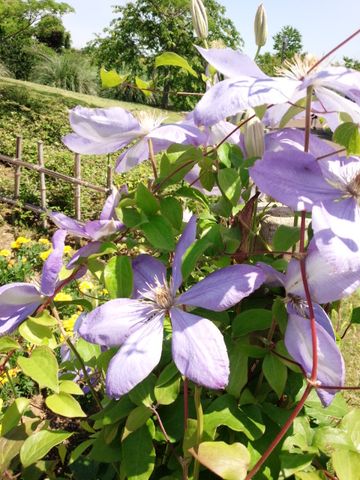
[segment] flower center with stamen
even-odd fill
[[[306,301],[302,298],[296,295],[289,293],[285,299],[285,303],[290,303],[300,316],[307,318],[307,313],[308,305]]]
[[[350,182],[347,186],[347,191],[354,197],[359,200],[360,196],[360,173],[358,173]]]
[[[165,120],[166,116],[161,115],[153,113],[153,112],[142,111],[138,111],[134,113],[134,115],[137,119],[139,122],[144,135],[146,135],[156,128],[160,126],[163,121]]]
[[[291,60],[286,60],[281,67],[276,68],[276,73],[282,76],[295,80],[303,80],[306,76],[307,73],[313,65],[315,65],[318,61],[316,57],[310,54],[302,55],[296,53]]]
[[[165,278],[161,281],[155,276],[155,284],[147,284],[148,290],[140,292],[141,296],[143,297],[143,301],[152,305],[155,311],[167,311],[173,306],[174,302],[174,297]]]

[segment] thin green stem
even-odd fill
[[[194,400],[197,419],[196,441],[197,449],[201,442],[203,433],[204,424],[203,411],[201,401],[201,394],[202,388],[198,386],[195,386]],[[199,476],[200,466],[199,460],[195,457],[194,465],[193,480],[198,480]]]
[[[5,374],[9,383],[11,389],[15,398],[17,397],[17,393],[14,385],[10,375],[7,368],[5,368]]]
[[[61,322],[61,320],[56,308],[52,303],[51,309],[54,316],[57,321],[59,329],[67,344],[72,352],[79,363],[83,372],[83,376],[98,407],[101,411],[102,406],[99,398],[91,382],[91,380],[87,372],[85,364],[82,358],[74,345],[71,341]]]
[[[148,141],[149,157],[152,167],[155,181],[158,177],[156,165],[154,152],[152,140],[149,137]]]
[[[261,48],[261,46],[258,46],[257,50],[254,57],[254,61],[256,60],[260,52]]]

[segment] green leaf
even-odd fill
[[[185,58],[173,52],[165,52],[155,58],[155,67],[157,68],[160,66],[176,66],[181,68],[185,70],[193,76],[197,78],[197,73],[193,69]]]
[[[46,326],[39,324],[35,322],[30,318],[25,321],[19,326],[19,332],[22,337],[26,340],[35,345],[46,345],[53,349],[57,346],[57,342],[50,328]]]
[[[345,147],[348,155],[360,155],[360,132],[358,123],[349,122],[345,122],[338,126],[334,132],[333,137],[333,141]]]
[[[127,437],[122,443],[122,461],[126,476],[128,480],[148,480],[154,469],[156,456],[152,441],[155,434],[155,428],[151,419],[148,419],[147,423]]]
[[[40,315],[35,317],[29,316],[28,318],[33,322],[37,324],[50,327],[53,326],[57,325],[57,320],[52,316],[50,314],[47,310],[43,310]]]
[[[19,453],[22,445],[29,435],[32,435],[33,431],[38,423],[38,419],[27,419],[24,416],[24,423],[14,429],[6,434],[6,436],[2,435],[0,437],[0,472],[6,471],[9,467],[11,463]]]
[[[91,419],[95,420],[94,428],[98,429],[104,426],[109,425],[116,423],[126,417],[133,409],[134,405],[126,395],[117,401],[112,401],[101,411],[93,415],[92,415]]]
[[[1,422],[1,435],[4,436],[15,427],[16,427],[23,414],[27,408],[31,400],[21,397],[19,397],[8,407],[5,413]]]
[[[245,335],[254,331],[265,330],[269,328],[272,322],[272,313],[270,310],[260,309],[249,309],[237,315],[233,321],[232,328],[233,326],[233,335],[237,336],[241,336]]]
[[[141,183],[139,183],[135,194],[136,203],[139,209],[141,210],[148,216],[154,215],[159,209],[159,202],[153,194]]]
[[[217,150],[218,157],[220,161],[224,166],[228,168],[233,167],[238,168],[242,166],[243,160],[243,155],[241,149],[236,145],[228,143],[223,143]]]
[[[149,243],[154,247],[161,250],[169,251],[173,251],[175,248],[175,241],[171,225],[164,217],[157,215],[149,217],[149,222],[145,223],[141,225],[141,229]]]
[[[69,380],[60,380],[60,384],[59,388],[60,392],[77,395],[84,395],[84,393],[80,386],[73,381]]]
[[[196,447],[198,443],[197,432],[197,420],[189,418],[187,420],[187,427],[185,431],[184,430],[183,446],[182,444],[184,458],[189,459],[192,457],[191,451],[190,453],[191,448]]]
[[[285,478],[289,477],[297,472],[301,471],[310,466],[314,457],[314,454],[310,454],[300,453],[302,454],[283,452],[280,456],[281,464],[281,468],[284,474]]]
[[[109,71],[107,71],[103,66],[100,70],[100,78],[102,83],[102,87],[105,88],[112,88],[122,84],[127,79],[128,75],[129,74],[122,75],[118,74],[114,69]]]
[[[326,454],[330,456],[335,447],[344,447],[349,450],[352,448],[351,441],[347,436],[346,433],[339,428],[329,427],[331,426],[324,426],[316,429],[313,441],[313,444]]]
[[[166,153],[162,155],[160,163],[160,174],[158,181],[163,188],[171,184],[177,183],[182,180],[187,173],[191,170],[196,163],[202,160],[203,156],[201,150],[192,146],[174,144],[168,149]]]
[[[298,114],[304,112],[305,108],[306,100],[306,98],[301,98],[303,99],[298,100],[295,104],[289,107],[285,114],[282,118],[279,125],[280,128],[284,128],[291,119]]]
[[[73,435],[73,433],[69,432],[55,431],[51,431],[41,430],[43,431],[36,432],[28,438],[25,441],[21,448],[20,453],[20,459],[23,466],[25,468],[39,460],[45,456],[52,448],[61,443]]]
[[[152,92],[151,90],[153,86],[153,82],[151,81],[146,81],[136,76],[135,79],[135,84],[146,97],[150,97],[152,96]]]
[[[237,398],[240,398],[241,391],[246,384],[248,380],[248,356],[246,351],[244,351],[244,346],[242,342],[237,341],[228,346],[228,350],[230,363],[230,375],[228,384],[226,388],[227,392]]]
[[[69,393],[61,392],[60,393],[51,395],[47,397],[45,402],[48,408],[57,414],[70,418],[82,417],[86,417],[86,413],[82,409],[80,405],[76,399],[72,397]]]
[[[149,376],[145,378],[142,382],[135,386],[129,393],[129,397],[134,404],[139,405],[151,406],[155,402],[154,391],[155,384],[156,380],[156,376],[154,374],[150,374]]]
[[[17,359],[18,364],[24,373],[38,383],[40,388],[46,387],[56,392],[59,392],[58,369],[58,364],[55,356],[51,349],[45,346],[41,346],[36,348],[35,348],[29,358],[21,357]]]
[[[279,251],[283,252],[288,250],[300,240],[300,227],[295,227],[283,225],[280,225],[277,229],[274,235],[273,240],[273,246],[275,251]]]
[[[193,455],[205,466],[223,479],[226,480],[244,480],[246,477],[251,458],[250,459],[250,454],[244,445],[236,442],[229,445],[221,441],[214,442],[204,442],[199,445],[197,453],[192,451]]]
[[[264,358],[262,367],[264,375],[269,384],[276,393],[279,398],[281,397],[285,387],[287,379],[287,367],[273,354],[269,353]]]
[[[101,352],[101,348],[99,345],[88,342],[84,339],[80,337],[76,344],[76,349],[77,347],[78,352],[86,364],[87,363],[91,361],[91,360],[96,359],[100,356]]]
[[[231,395],[225,394],[213,401],[205,412],[204,419],[204,431],[209,439],[214,439],[216,431],[219,426],[224,425],[237,432],[242,432],[251,440],[257,439],[261,437],[265,430],[265,426],[262,422],[261,415],[259,409],[255,406],[255,410],[251,410],[239,407],[236,399]]]
[[[351,318],[350,322],[353,324],[360,324],[360,307],[357,307],[352,310]]]
[[[0,337],[0,353],[6,353],[10,351],[15,349],[19,349],[19,345],[16,340],[9,336],[3,336],[5,337]]]
[[[182,207],[180,202],[173,197],[167,197],[160,200],[160,209],[161,213],[172,225],[177,231],[180,231],[182,226],[183,212]]]
[[[94,440],[90,439],[92,440],[86,440],[77,446],[70,454],[69,460],[68,463],[69,465],[73,463],[94,443]]]
[[[238,172],[233,168],[227,168],[218,170],[218,180],[219,186],[224,196],[230,201],[233,206],[236,206],[239,200],[241,191],[241,180]]]
[[[137,430],[145,424],[152,414],[152,410],[144,405],[140,405],[130,412],[127,418],[124,429],[122,440],[123,441],[131,434]]]
[[[174,402],[178,396],[180,390],[180,386],[181,376],[179,372],[174,363],[168,364],[161,373],[156,382],[154,392],[157,403],[161,405],[168,405]]]
[[[130,257],[124,256],[115,256],[110,259],[106,265],[104,271],[104,278],[105,286],[108,291],[111,298],[113,299],[117,298],[130,297],[132,293],[133,285],[133,275]]]
[[[353,409],[342,419],[340,427],[346,434],[349,441],[352,445],[354,450],[359,452],[360,448],[360,408],[355,408],[357,409]]]
[[[336,448],[331,457],[333,466],[337,476],[339,480],[359,480],[360,464],[360,453],[349,450],[345,448]]]

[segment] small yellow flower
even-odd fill
[[[82,281],[79,285],[79,290],[83,293],[87,291],[92,291],[90,290],[94,289],[94,285],[90,282],[86,281]]]
[[[74,326],[79,315],[79,314],[76,314],[76,313],[72,315],[67,319],[63,321],[63,325],[66,332],[70,334],[73,334],[74,330]]]
[[[26,257],[23,257],[21,260],[24,265],[27,261],[28,261]]]
[[[39,244],[45,245],[49,245],[51,242],[46,238],[40,238],[38,241]]]
[[[109,293],[107,289],[105,288],[100,292],[104,295],[108,295]]]
[[[72,300],[72,296],[69,294],[63,292],[59,292],[54,298],[55,301],[65,301]]]
[[[12,258],[8,263],[8,267],[10,267],[14,266],[15,262],[14,258],[13,260]]]
[[[52,253],[53,249],[52,248],[43,252],[40,252],[39,257],[44,261],[48,258],[51,253]]]
[[[11,251],[7,249],[3,249],[1,250],[0,251],[0,256],[5,257],[11,256]]]
[[[31,242],[31,239],[29,239],[25,237],[19,236],[15,241],[11,243],[11,248],[16,249],[18,249],[24,244]]]
[[[64,250],[63,250],[65,254],[71,254],[73,251],[72,247],[68,245],[67,244],[64,248]]]

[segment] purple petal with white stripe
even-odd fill
[[[161,357],[163,337],[163,315],[159,314],[150,321],[143,324],[126,339],[119,351],[111,360],[108,369],[106,379],[106,388],[107,394],[111,397],[118,398],[127,393],[149,375],[159,362]]]
[[[97,241],[105,238],[115,234],[119,232],[124,228],[124,224],[119,221],[111,219],[112,220],[96,220],[85,223],[85,229],[86,235],[92,239],[93,241]]]
[[[0,287],[0,336],[6,334],[10,333],[17,328],[20,323],[35,312],[39,305],[43,302],[43,298],[39,289],[33,285],[19,282],[6,285]]]
[[[193,244],[196,238],[196,222],[197,220],[195,215],[193,215],[188,222],[177,244],[175,251],[172,269],[172,286],[171,284],[173,295],[176,292],[182,283],[182,274],[181,270],[182,266],[182,260],[183,256],[188,248]]]
[[[49,256],[44,264],[42,272],[41,285],[41,290],[42,294],[46,296],[50,296],[54,294],[60,271],[63,266],[63,262],[62,260],[65,243],[65,239],[67,234],[67,230],[57,230],[52,238],[53,250]]]
[[[170,315],[172,323],[172,356],[177,367],[182,374],[197,384],[214,389],[224,389],[228,383],[229,375],[229,361],[225,344],[222,334],[212,322],[206,319],[185,312],[173,307],[170,311]]]
[[[343,359],[334,339],[328,333],[318,322],[316,326],[318,345],[318,372],[317,379],[321,384],[331,386],[343,386],[345,379],[345,368]],[[296,362],[299,363],[307,374],[311,375],[313,362],[312,345],[311,327],[309,319],[293,314],[289,315],[288,324],[285,335],[285,344],[289,353]],[[331,402],[337,390],[333,390],[317,389],[317,392],[324,406],[328,406]]]
[[[166,278],[166,269],[163,263],[151,256],[146,254],[138,255],[132,262],[133,276],[133,298],[138,298],[142,296],[141,293],[147,291],[152,287],[156,287],[157,283],[157,279],[162,284]]]
[[[122,187],[119,191],[117,188],[113,187],[111,194],[108,196],[105,202],[102,210],[99,217],[100,220],[106,220],[117,219],[115,209],[117,206],[121,198],[122,193],[126,192],[126,187]]]
[[[49,215],[50,218],[55,224],[58,228],[65,230],[71,235],[82,238],[89,238],[85,231],[84,224],[81,223],[69,217],[62,213],[56,212],[51,212]]]
[[[66,266],[66,268],[70,270],[74,268],[78,262],[80,262],[92,255],[98,253],[102,244],[103,243],[99,241],[95,241],[93,242],[89,242],[86,246],[82,247],[72,256],[70,260]]]
[[[136,144],[128,149],[117,158],[115,169],[116,173],[122,173],[126,172],[138,164],[148,159],[149,157],[149,153],[148,144],[146,138],[141,138]]]
[[[176,300],[177,305],[183,304],[217,311],[222,311],[233,306],[249,295],[255,290],[260,287],[263,282],[265,277],[263,272],[258,268],[248,265],[234,265],[226,267],[214,272],[193,286],[187,291],[179,296]]]
[[[93,343],[110,347],[122,345],[128,337],[134,332],[143,326],[151,316],[152,312],[152,308],[147,304],[131,299],[120,298],[109,301],[85,315],[82,319],[78,332],[86,340]]]

